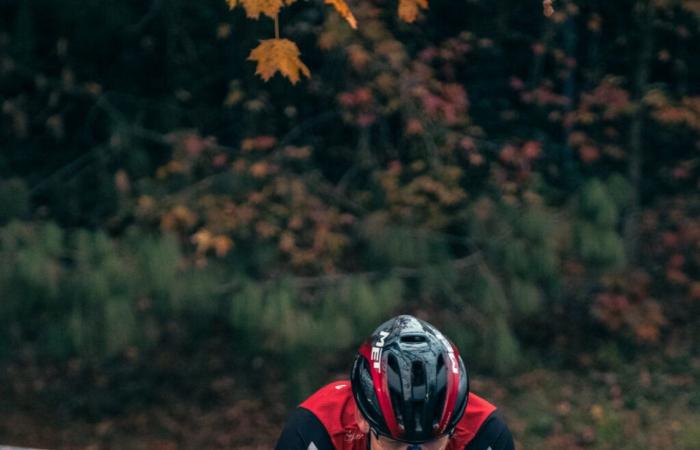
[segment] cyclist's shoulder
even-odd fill
[[[465,411],[461,419],[458,423],[454,433],[453,440],[456,445],[454,448],[462,448],[470,442],[495,413],[497,409],[495,405],[477,394],[470,392]]]
[[[513,450],[514,446],[511,432],[503,419],[498,412],[493,412],[487,419],[478,429],[475,436],[466,444],[465,450],[469,450],[489,448],[496,450]]]
[[[323,386],[305,400],[299,406],[309,410],[318,416],[323,421],[328,418],[333,418],[333,420],[354,414],[354,401],[351,386],[349,381],[336,381]]]
[[[351,392],[351,384],[350,380],[340,380],[331,382],[318,389],[316,393],[323,392]]]
[[[494,407],[495,408],[494,404],[484,396],[483,396],[472,391],[469,392],[468,402],[471,403],[477,403],[480,405],[490,405]]]
[[[477,415],[485,417],[489,416],[498,409],[495,405],[485,398],[471,391],[469,394],[465,412],[465,416],[470,415]]]
[[[355,412],[355,406],[350,381],[338,381],[323,386],[298,406],[311,412],[323,426],[337,448],[346,448],[349,444],[353,449],[364,442],[364,434],[357,428]]]
[[[300,406],[304,406],[305,403],[321,401],[328,401],[334,399],[340,399],[351,396],[352,391],[350,381],[344,380],[332,382],[320,388],[309,396]]]

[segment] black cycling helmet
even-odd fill
[[[351,383],[356,404],[374,432],[402,442],[414,444],[422,443],[453,432],[465,411],[469,392],[468,374],[456,347],[433,326],[410,315],[402,315],[391,319],[378,327],[369,339],[360,348],[351,373]]]

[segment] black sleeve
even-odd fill
[[[334,450],[334,447],[326,429],[316,416],[311,412],[305,408],[299,407],[290,416],[278,440],[275,450]]]
[[[465,450],[514,450],[514,445],[511,433],[504,421],[497,414],[492,414],[479,429],[477,433],[470,443],[465,448]]]

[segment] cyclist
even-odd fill
[[[350,380],[331,383],[313,394],[292,413],[277,443],[276,450],[512,450],[514,446],[510,432],[492,404],[469,391],[469,377],[463,361],[454,345],[429,323],[408,315],[400,315],[379,326],[359,350],[352,369]]]

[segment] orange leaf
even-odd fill
[[[325,0],[325,3],[334,6],[337,11],[350,25],[353,29],[357,29],[357,22],[348,5],[344,0]]]
[[[547,17],[551,17],[554,13],[553,0],[543,0],[543,4],[544,14]]]
[[[231,10],[240,4],[245,9],[247,17],[255,19],[259,18],[260,14],[264,14],[271,18],[275,18],[278,14],[281,8],[285,5],[289,5],[295,2],[297,0],[227,0],[227,4]]]
[[[211,247],[213,237],[210,231],[203,229],[197,232],[191,237],[191,241],[196,244],[198,253],[203,254]]]
[[[212,241],[212,246],[215,252],[218,257],[223,257],[231,250],[233,246],[233,242],[228,236],[224,235],[219,235],[214,237]]]
[[[300,80],[300,72],[305,76],[310,78],[310,71],[299,58],[300,52],[295,43],[286,39],[269,39],[260,41],[259,46],[252,50],[247,60],[257,61],[256,74],[260,75],[263,80],[267,81],[278,71],[289,79],[294,84]]]
[[[410,23],[414,22],[417,18],[420,9],[428,9],[428,0],[399,0],[399,4],[398,13],[400,18],[406,22]]]

